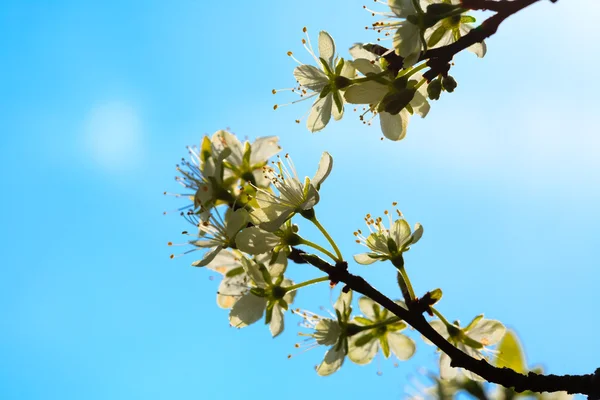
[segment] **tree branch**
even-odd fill
[[[341,282],[345,284],[344,291],[351,289],[370,298],[412,326],[451,358],[453,367],[460,367],[468,370],[480,376],[489,382],[499,384],[508,388],[512,388],[519,393],[528,390],[535,392],[548,392],[565,391],[571,394],[580,393],[588,396],[589,400],[600,400],[600,367],[593,374],[556,376],[551,374],[545,375],[529,372],[526,376],[508,368],[499,368],[490,364],[484,359],[478,360],[466,354],[453,345],[432,328],[422,314],[408,310],[399,305],[377,290],[361,277],[350,273],[346,262],[341,262],[334,266],[314,255],[310,255],[299,249],[293,249],[290,259],[302,259],[304,263],[308,263],[328,274],[332,282]]]
[[[483,41],[496,33],[497,29],[504,20],[523,9],[541,0],[462,0],[462,7],[474,10],[489,10],[497,13],[484,21],[477,27],[473,29],[456,41],[448,45],[428,50],[420,55],[420,60],[428,60],[429,70],[422,75],[429,81],[430,81],[440,74],[445,75],[450,68],[450,62],[456,54],[466,49],[472,45]],[[384,47],[376,46],[380,49],[375,54],[384,55],[389,64],[390,71],[398,71],[402,70],[403,58],[397,56],[394,52],[390,53]],[[558,0],[549,0],[554,3]]]

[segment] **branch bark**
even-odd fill
[[[453,367],[458,367],[466,369],[480,376],[489,382],[498,384],[513,389],[518,392],[529,390],[535,392],[548,392],[565,391],[571,394],[582,394],[587,395],[589,400],[600,400],[600,367],[593,374],[560,376],[551,374],[545,375],[530,372],[526,375],[518,373],[508,368],[499,368],[490,364],[485,359],[477,360],[458,349],[433,329],[422,314],[405,309],[380,292],[361,277],[350,273],[346,262],[341,262],[334,266],[316,256],[310,255],[301,250],[294,248],[289,258],[293,261],[297,260],[301,263],[308,263],[329,275],[332,282],[341,282],[345,284],[344,290],[353,290],[370,298],[409,324],[451,358]]]

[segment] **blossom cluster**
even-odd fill
[[[309,338],[304,347],[325,346],[329,348],[317,370],[319,375],[328,375],[338,370],[346,358],[357,364],[369,364],[377,354],[402,360],[410,359],[416,350],[415,341],[402,332],[408,324],[369,298],[363,296],[358,299],[359,314],[353,314],[352,291],[342,291],[329,317],[323,317],[309,311],[291,307],[300,288],[330,280],[328,275],[297,283],[288,277],[288,259],[300,246],[305,255],[314,250],[335,264],[344,260],[337,244],[317,219],[315,208],[321,199],[321,188],[333,169],[333,157],[327,152],[323,153],[313,176],[301,178],[289,154],[281,155],[277,137],[263,137],[251,142],[241,142],[233,133],[222,130],[202,139],[200,146],[187,148],[191,157],[176,167],[180,175],[176,179],[186,191],[175,196],[186,198],[189,203],[180,212],[194,228],[183,233],[188,238],[184,244],[191,247],[184,254],[200,251],[202,255],[191,264],[223,275],[217,291],[217,306],[229,310],[229,324],[240,329],[263,319],[274,338],[284,332],[286,312],[292,312],[302,319],[301,325],[311,330],[299,334]],[[406,287],[410,285],[402,260],[403,254],[423,236],[423,227],[417,223],[412,231],[400,211],[390,212],[386,210],[383,214],[386,218],[367,215],[365,220],[369,233],[354,231],[355,241],[367,248],[368,252],[353,256],[356,262],[365,265],[378,261],[388,261],[402,272]],[[438,326],[439,321],[433,321],[432,326],[458,346],[475,354],[501,336],[503,326],[496,321],[497,332],[484,335],[470,325],[463,332],[456,326]],[[321,232],[330,249],[300,235],[297,217],[310,222]],[[408,311],[409,307],[398,299],[398,304]],[[412,291],[408,296],[410,301],[417,300]],[[440,359],[444,368],[446,360],[443,355]]]
[[[331,119],[339,120],[343,117],[345,104],[362,105],[362,111],[359,118],[365,124],[370,125],[375,117],[379,117],[381,131],[386,138],[395,141],[401,140],[406,136],[407,126],[411,116],[415,114],[425,118],[430,109],[429,100],[438,100],[442,91],[453,92],[457,85],[456,80],[445,71],[426,78],[420,71],[430,68],[427,50],[446,46],[458,40],[472,29],[475,18],[466,14],[468,10],[462,8],[460,0],[388,0],[387,5],[389,11],[367,10],[382,18],[371,25],[371,29],[392,40],[392,48],[388,50],[380,45],[358,43],[349,49],[352,60],[337,56],[335,42],[329,33],[321,31],[318,36],[318,53],[313,50],[306,28],[302,28],[307,37],[301,40],[316,65],[305,64],[296,59],[292,52],[287,52],[299,65],[292,71],[298,86],[288,89],[300,96],[299,100],[293,102],[315,98],[306,122],[309,131],[316,132],[325,128]],[[484,42],[472,44],[467,48],[481,58],[486,54],[486,46]],[[272,90],[276,93],[282,90]]]

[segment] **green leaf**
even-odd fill
[[[506,367],[511,369],[519,373],[526,373],[527,371],[524,353],[521,345],[514,331],[508,330],[499,345],[498,344],[499,357],[497,357],[496,366],[501,368]]]
[[[472,16],[466,15],[462,15],[460,21],[462,23],[474,23],[476,22],[476,18]]]

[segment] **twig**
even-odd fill
[[[377,290],[361,277],[350,273],[347,268],[347,262],[341,262],[334,266],[316,256],[308,254],[298,249],[293,249],[292,259],[301,258],[304,263],[308,263],[328,274],[332,282],[341,282],[345,284],[344,290],[353,290],[370,298],[409,324],[449,356],[453,367],[460,367],[468,370],[480,376],[489,382],[512,388],[517,392],[522,392],[527,390],[535,392],[548,392],[565,391],[571,394],[578,393],[588,395],[588,399],[593,400],[600,399],[600,367],[593,374],[556,376],[551,374],[545,375],[529,372],[526,376],[508,368],[499,368],[490,364],[484,359],[478,360],[463,352],[449,342],[436,331],[431,326],[421,313],[408,310],[399,305]]]

